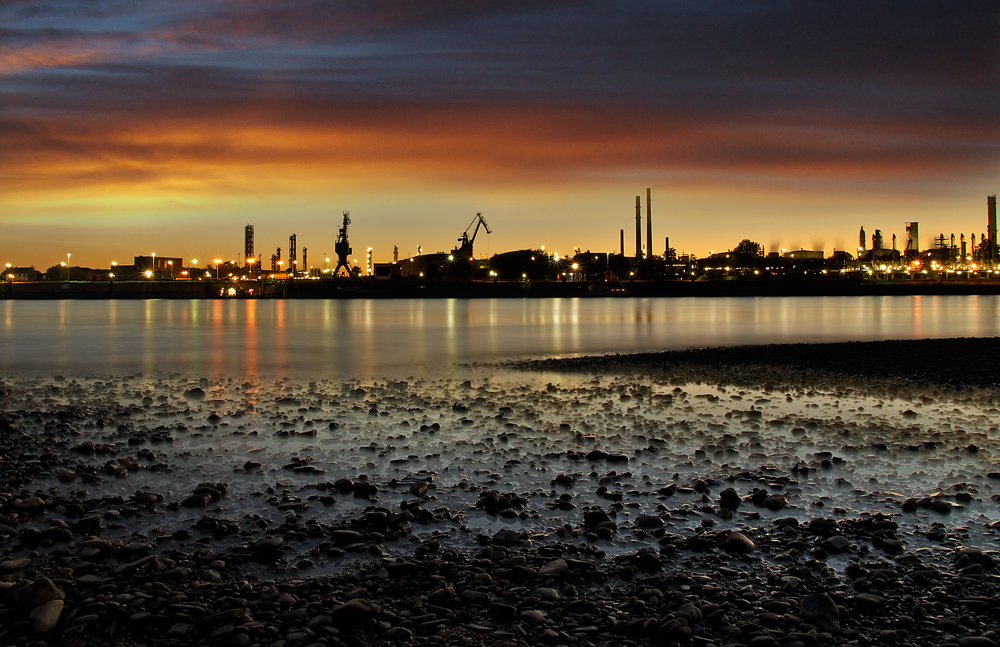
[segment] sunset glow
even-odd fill
[[[165,255],[191,257],[235,256],[242,243],[243,224],[254,223],[260,250],[284,246],[293,231],[317,259],[332,253],[340,212],[351,210],[354,249],[373,247],[374,260],[387,261],[398,244],[401,256],[451,248],[472,215],[483,211],[495,232],[488,241],[490,253],[532,246],[615,251],[620,230],[632,227],[634,197],[652,187],[655,241],[701,255],[749,237],[771,248],[851,248],[860,226],[900,234],[906,220],[919,220],[926,235],[985,231],[985,196],[1000,189],[1000,19],[996,11],[941,2],[767,4],[752,9],[740,2],[647,5],[643,3],[400,2],[396,3],[228,2],[50,3],[28,0],[0,5],[0,141],[0,261],[47,267],[70,251],[80,265],[107,266],[111,258],[136,256],[155,244]]]

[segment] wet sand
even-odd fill
[[[134,375],[0,381],[0,644],[106,645],[755,645],[897,644],[994,646],[1000,614],[996,554],[1000,514],[1000,442],[993,338],[930,341],[752,347],[534,362],[513,367],[474,367],[468,379],[293,382]]]

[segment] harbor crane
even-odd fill
[[[348,239],[348,226],[352,223],[348,211],[343,211],[343,225],[339,230],[338,238],[335,244],[335,251],[338,257],[337,265],[334,271],[335,277],[339,272],[340,268],[343,267],[349,277],[353,277],[354,273],[351,268],[349,261],[349,257],[352,252]]]
[[[480,228],[483,227],[488,235],[492,233],[481,213],[477,213],[476,216],[458,240],[462,244],[451,252],[455,260],[468,261],[473,261],[473,244]],[[468,235],[471,228],[475,225],[475,229],[471,237]]]

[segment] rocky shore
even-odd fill
[[[45,645],[693,645],[697,646],[926,645],[990,647],[1000,642],[999,465],[997,394],[987,361],[996,339],[726,349],[538,363],[531,370],[585,370],[579,383],[482,382],[262,385],[225,381],[140,378],[0,382],[0,645]],[[727,387],[726,377],[759,387],[752,391]],[[616,376],[640,369],[643,379]]]

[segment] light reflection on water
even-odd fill
[[[670,299],[294,300],[4,301],[0,331],[0,374],[25,376],[150,373],[181,373],[185,375],[356,378],[417,375],[459,376],[458,364],[530,357],[644,351],[716,345],[1000,335],[1000,296],[914,296],[904,297],[680,298]]]

